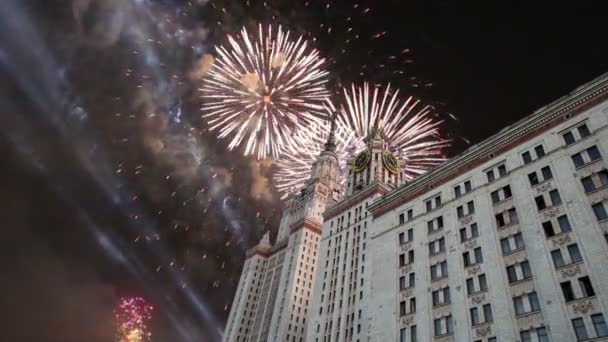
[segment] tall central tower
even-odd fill
[[[404,180],[403,163],[399,161],[389,139],[378,129],[373,129],[365,139],[365,148],[348,161],[346,188],[346,196],[323,213],[324,220],[320,244],[314,296],[306,341],[316,342],[349,341],[367,341],[368,319],[365,308],[367,298],[370,294],[368,288],[370,271],[366,258],[366,244],[369,238],[367,228],[371,221],[367,208],[375,199],[401,184]]]
[[[313,287],[323,220],[322,214],[328,205],[334,204],[340,200],[344,191],[341,181],[339,162],[335,150],[334,132],[335,128],[332,122],[332,128],[323,150],[313,165],[310,177],[299,191],[288,196],[281,218],[276,242],[273,246],[267,233],[258,244],[248,251],[228,320],[223,341],[230,342],[265,342],[269,341],[284,342],[304,342],[306,335],[307,319],[313,293]]]

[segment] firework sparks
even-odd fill
[[[446,160],[442,150],[450,145],[450,141],[440,138],[439,127],[442,122],[433,118],[433,108],[412,97],[400,98],[398,90],[392,90],[389,86],[372,88],[366,83],[362,86],[352,85],[350,89],[344,88],[342,94],[339,114],[337,118],[338,137],[336,151],[344,169],[344,163],[354,153],[364,148],[363,138],[375,127],[381,129],[388,138],[399,155],[405,162],[405,180],[410,180],[422,174]],[[310,174],[312,164],[322,150],[328,131],[328,123],[312,127],[295,136],[299,142],[291,146],[277,163],[278,169],[274,177],[277,189],[285,197],[287,193],[302,186]],[[326,109],[334,110],[330,103]]]
[[[118,334],[119,342],[133,342],[150,341],[151,334],[147,327],[147,322],[151,321],[152,315],[153,307],[147,304],[143,298],[139,297],[131,297],[127,298],[122,298],[120,302],[114,311],[114,315],[118,328]]]
[[[266,28],[259,25],[257,33],[251,36],[244,27],[237,37],[228,36],[228,46],[216,47],[217,56],[200,88],[204,102],[202,110],[211,130],[218,132],[218,138],[230,137],[229,150],[243,145],[245,155],[254,155],[260,159],[270,156],[277,158],[285,146],[293,142],[293,135],[297,128],[313,123],[319,123],[324,116],[323,104],[329,94],[325,86],[328,73],[322,69],[324,62],[317,50],[310,48],[308,44],[302,37],[292,40],[288,31],[270,26]]]

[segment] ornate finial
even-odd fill
[[[324,146],[325,147],[325,151],[334,152],[336,148],[335,139],[336,119],[338,115],[338,111],[336,111],[331,115],[330,120],[331,124],[328,139]]]

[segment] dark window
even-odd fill
[[[466,241],[467,239],[467,235],[466,228],[461,228],[460,231],[460,236],[461,242]]]
[[[601,188],[602,187],[608,185],[608,170],[604,169],[605,170],[601,170],[597,173],[599,180]]]
[[[441,205],[441,197],[439,196],[435,198],[435,203],[436,207],[442,206]]]
[[[573,132],[568,132],[564,134],[563,137],[564,140],[566,145],[569,145],[575,142],[575,139],[573,134],[571,133]]]
[[[552,259],[555,267],[556,269],[565,265],[565,260],[564,262],[563,256],[560,249],[558,249],[551,252]]]
[[[479,312],[478,308],[474,307],[476,308],[471,308],[470,311],[471,322],[472,326],[475,326],[480,324],[479,316]]]
[[[555,235],[555,232],[551,221],[547,221],[542,223],[543,229],[547,238],[551,237]]]
[[[528,163],[532,162],[532,158],[530,152],[527,151],[522,154],[522,157],[524,164],[528,164]]]
[[[535,197],[535,201],[537,206],[537,208],[539,211],[543,210],[547,208],[547,206],[545,202],[543,194],[539,196]]]
[[[531,185],[532,186],[533,186],[539,183],[539,180],[536,172],[531,172],[533,173],[528,174],[528,178]]]
[[[400,214],[399,215],[399,224],[404,224],[405,222],[405,217],[403,213],[402,213]]]
[[[460,218],[464,216],[464,211],[463,206],[459,206],[458,208],[457,206],[457,217]]]
[[[403,316],[406,314],[406,303],[405,301],[401,301],[400,304],[400,315]]]
[[[590,297],[595,295],[595,293],[589,277],[585,276],[578,279],[581,290],[583,294],[583,297]]]
[[[509,218],[509,222],[512,224],[517,223],[518,221],[517,213],[515,208],[511,208],[507,211]]]
[[[503,254],[506,254],[510,252],[511,250],[509,240],[509,238],[504,238],[500,240],[502,250]]]
[[[483,310],[484,314],[485,322],[493,322],[493,316],[491,308],[491,304],[484,304],[483,306]]]
[[[551,199],[552,205],[557,205],[561,204],[561,198],[558,190],[556,189],[552,190],[549,193]]]
[[[531,269],[528,261],[525,261],[520,264],[522,269],[523,279],[526,279],[532,277]]]
[[[407,215],[408,221],[412,220],[413,216],[413,209],[409,209],[407,212]]]
[[[598,148],[596,146],[592,146],[588,148],[587,151],[590,161],[593,161],[601,159],[601,155]]]
[[[567,246],[568,253],[570,254],[571,263],[574,263],[582,261],[582,257],[580,253],[579,249],[576,243]]]
[[[401,266],[405,266],[406,262],[405,261],[405,254],[400,254],[399,257],[399,265]]]
[[[482,274],[478,276],[479,283],[480,289],[480,291],[484,291],[487,290],[487,283],[485,274]]]
[[[454,187],[454,191],[455,197],[460,197],[462,195],[460,185],[458,185]]]
[[[400,290],[402,290],[406,288],[407,287],[406,284],[406,278],[405,276],[401,276],[399,279],[399,286]]]
[[[492,201],[494,204],[500,202],[500,197],[498,191],[498,190],[491,192],[491,197]]]
[[[591,176],[589,176],[582,178],[581,181],[585,191],[587,193],[591,192],[595,190],[595,186],[594,184]]]
[[[549,166],[544,166],[546,167],[541,168],[541,172],[543,176],[543,180],[545,180],[552,179],[553,177],[551,169]]]
[[[472,223],[470,227],[471,231],[471,238],[473,237],[477,237],[479,235],[478,228],[476,223]]]
[[[584,138],[590,135],[592,135],[591,134],[586,124],[584,124],[580,126],[579,125],[578,130],[579,134],[581,138]]]
[[[475,292],[474,283],[474,279],[472,278],[468,278],[466,281],[467,290],[467,294],[471,294]]]
[[[508,185],[503,188],[504,194],[505,199],[512,197],[512,193],[511,190],[510,185]]]
[[[501,177],[505,176],[507,172],[506,170],[506,166],[504,165],[500,165],[498,168],[498,172],[500,177]]]
[[[602,221],[608,219],[608,214],[602,202],[599,203],[593,204],[592,207],[593,210],[597,220],[600,221]]]
[[[569,232],[572,230],[568,219],[566,215],[561,215],[563,216],[559,216],[557,220],[561,230],[561,232]]]
[[[528,295],[529,303],[530,301],[531,312],[539,311],[540,309],[540,305],[537,293],[535,292],[533,292]]]
[[[409,228],[411,229],[408,229],[408,241],[413,241],[413,228]]]
[[[539,158],[543,157],[545,154],[544,147],[541,145],[539,145],[535,147],[535,149],[536,157]]]
[[[608,328],[604,319],[603,315],[600,313],[601,314],[597,314],[591,315],[591,320],[592,320],[597,337],[603,337],[608,336]]]
[[[469,192],[470,190],[471,192],[472,186],[470,181],[469,181],[465,181],[464,184],[465,193]]]
[[[405,233],[401,232],[400,234],[399,232],[399,242],[400,244],[404,244],[406,242],[405,237]]]
[[[580,341],[585,340],[589,338],[586,329],[583,318],[575,318],[577,319],[572,319],[572,324],[578,341]]]
[[[516,270],[515,266],[513,265],[507,267],[507,272],[508,278],[510,283],[514,283],[514,282],[518,281]]]
[[[504,214],[502,213],[498,214],[496,214],[495,217],[497,222],[497,226],[500,227],[506,226],[505,225],[506,223],[504,218]]]
[[[415,272],[414,274],[413,272],[409,274],[409,286],[411,287],[415,287]]]
[[[574,292],[570,281],[565,281],[567,282],[563,282],[560,284],[566,303],[575,299],[574,294]]]
[[[583,166],[585,163],[585,162],[581,154],[579,153],[577,153],[571,156],[571,157],[574,164],[576,168]]]
[[[488,181],[488,182],[492,182],[496,179],[495,178],[493,170],[491,170],[486,173]]]
[[[432,210],[432,200],[431,202],[430,200],[426,202],[426,211],[429,212]]]

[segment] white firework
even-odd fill
[[[216,58],[208,71],[200,89],[203,99],[202,114],[208,121],[210,130],[217,132],[218,138],[229,138],[228,149],[234,149],[241,145],[245,155],[255,155],[259,160],[268,156],[278,159],[284,147],[292,143],[294,132],[311,124],[318,124],[326,118],[322,106],[330,94],[326,88],[328,72],[323,69],[325,60],[301,36],[292,41],[290,31],[285,31],[279,26],[275,28],[269,24],[265,29],[260,24],[256,33],[251,35],[244,27],[236,37],[228,36],[228,45],[216,47]]]
[[[336,151],[344,172],[346,160],[365,148],[364,138],[375,128],[382,130],[398,153],[400,158],[405,161],[404,173],[406,181],[422,174],[446,160],[443,150],[450,145],[451,141],[441,138],[439,130],[442,121],[433,118],[433,108],[410,96],[401,99],[398,89],[393,91],[389,86],[372,88],[365,82],[362,87],[353,85],[349,89],[344,87],[340,101],[340,110],[337,118]],[[310,175],[312,164],[323,149],[329,130],[329,122],[312,125],[294,138],[299,142],[291,146],[277,162],[277,170],[274,178],[277,190],[285,197],[289,192],[300,188]],[[326,106],[328,111],[335,111],[331,103]]]

